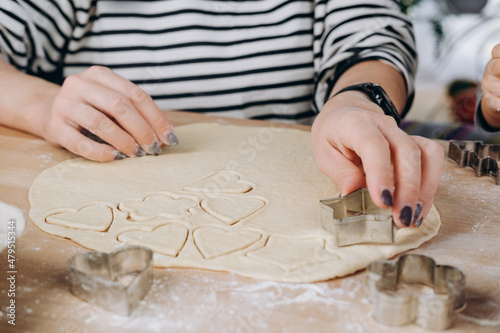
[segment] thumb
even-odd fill
[[[354,163],[333,147],[330,147],[330,149],[322,150],[320,155],[316,157],[317,163],[321,171],[333,180],[341,190],[341,195],[343,196],[351,193],[358,189],[366,186],[366,180],[363,171]]]
[[[492,50],[492,58],[494,58],[499,59],[500,57],[500,44],[497,44]]]

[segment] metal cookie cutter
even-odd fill
[[[477,177],[490,174],[496,178],[496,184],[500,186],[500,175],[498,163],[497,161],[500,160],[500,144],[485,144],[481,141],[464,141],[452,140],[449,144],[448,157],[455,161],[461,167],[471,167],[476,173]]]
[[[77,254],[68,259],[67,264],[70,271],[70,289],[73,294],[88,302],[120,315],[130,316],[150,289],[153,281],[152,251],[146,247],[136,246],[124,246],[110,253],[91,251]]]
[[[343,197],[320,200],[321,220],[322,227],[331,232],[334,236],[334,242],[336,246],[342,246],[363,243],[394,243],[395,227],[393,223],[391,209],[383,209],[376,206],[371,199],[367,188],[363,188]]]
[[[461,308],[465,302],[465,272],[456,267],[437,265],[433,259],[427,256],[412,254],[406,254],[393,261],[381,260],[370,263],[367,268],[367,284],[366,295],[373,305],[373,317],[382,324],[399,326],[414,322],[427,329],[440,330],[448,328],[452,323],[455,310]],[[433,288],[433,293],[421,293],[417,292],[403,293],[398,293],[398,287],[405,285],[421,284]]]

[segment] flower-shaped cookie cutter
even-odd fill
[[[387,325],[396,326],[405,325],[414,322],[418,325],[427,329],[442,330],[451,326],[455,310],[462,308],[465,302],[465,284],[466,276],[464,271],[457,267],[441,265],[437,265],[433,259],[424,255],[410,254],[404,254],[396,260],[381,260],[370,263],[367,267],[367,278],[366,295],[373,305],[373,317],[379,322]],[[403,286],[407,287],[410,285],[424,285],[432,288],[432,292],[412,291],[408,292],[405,288],[397,289]]]
[[[373,202],[367,189],[363,188],[343,197],[320,200],[321,223],[322,227],[332,233],[335,246],[343,246],[364,243],[382,243],[389,244],[394,243],[395,228],[392,218],[392,210],[379,208]]]
[[[120,315],[129,316],[138,306],[140,302],[146,295],[150,289],[153,281],[152,251],[146,247],[138,246],[124,246],[110,253],[91,251],[77,254],[69,258],[67,262],[70,273],[70,292],[88,302]]]
[[[500,172],[498,162],[500,159],[500,144],[485,144],[481,141],[465,141],[453,140],[449,142],[448,157],[456,162],[461,167],[471,167],[479,178],[484,175],[492,175],[496,180],[496,184],[500,186]]]

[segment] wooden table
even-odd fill
[[[6,309],[8,304],[7,251],[0,252],[0,332],[64,332],[68,333],[101,332],[321,332],[401,332],[401,328],[389,328],[375,322],[370,316],[371,306],[364,298],[365,271],[323,283],[305,284],[289,284],[253,280],[225,273],[191,269],[155,269],[154,286],[131,318],[115,315],[88,304],[73,296],[68,290],[68,273],[66,262],[70,255],[86,250],[72,241],[49,235],[41,231],[28,221],[27,230],[17,241],[16,326],[7,324]],[[441,184],[434,202],[442,218],[442,227],[437,236],[412,252],[431,256],[439,263],[459,266],[467,272],[467,307],[456,319],[450,332],[498,332],[500,327],[500,186],[495,186],[492,177],[476,178],[471,169],[459,169],[454,162],[446,159]],[[75,156],[65,150],[56,148],[38,138],[0,126],[0,201],[22,208],[27,216],[29,211],[28,190],[36,176],[45,169]],[[214,121],[250,125],[271,126],[265,122],[221,119],[189,113],[169,112],[168,116],[175,125],[197,122]],[[404,327],[404,332],[423,332],[421,328],[412,325]]]

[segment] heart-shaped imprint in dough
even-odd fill
[[[205,259],[211,259],[225,255],[247,248],[261,239],[262,235],[255,231],[245,230],[231,231],[227,231],[221,228],[209,226],[205,227],[200,227],[193,231],[193,235],[196,246]]]
[[[69,208],[59,210],[48,215],[45,219],[46,223],[84,230],[103,231],[107,230],[113,221],[113,212],[112,208],[104,204],[93,203],[85,206],[77,210]]]
[[[188,234],[188,229],[184,226],[178,223],[170,223],[158,227],[150,232],[139,230],[134,230],[123,232],[116,238],[121,242],[131,245],[137,245],[149,247],[155,252],[175,257],[180,253],[186,242]]]
[[[227,171],[221,171],[193,184],[184,187],[184,191],[207,193],[245,193],[251,191],[253,188],[253,184],[245,181],[241,180],[241,175],[235,172]]]
[[[204,199],[201,203],[201,207],[209,214],[225,223],[232,225],[249,216],[255,213],[266,206],[266,202],[260,198],[252,197],[245,198],[210,198]]]
[[[125,212],[129,213],[130,217],[135,221],[146,221],[151,220],[157,217],[170,218],[185,218],[191,215],[189,209],[199,206],[197,202],[191,199],[179,197],[173,194],[156,193],[147,196],[143,199],[133,199],[124,201],[119,204],[119,209]]]

